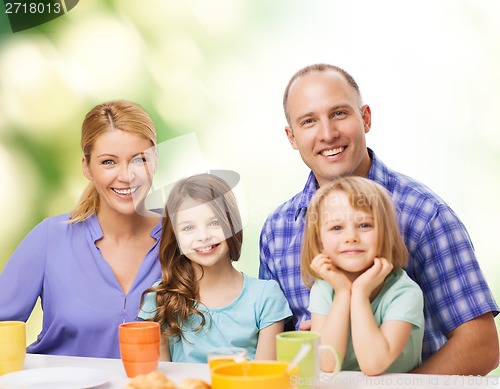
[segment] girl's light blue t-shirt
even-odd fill
[[[276,322],[290,318],[292,314],[287,301],[275,280],[261,280],[243,274],[244,278],[243,287],[241,293],[232,303],[225,307],[214,309],[201,306],[199,307],[205,315],[206,323],[204,327],[197,331],[193,331],[199,324],[201,320],[198,315],[193,315],[182,325],[184,338],[178,339],[170,339],[170,353],[172,362],[207,363],[207,351],[212,348],[223,347],[242,347],[247,349],[249,361],[254,359],[260,330]],[[146,320],[153,318],[156,310],[156,293],[149,293],[146,297],[138,318]]]

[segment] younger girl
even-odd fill
[[[162,359],[178,362],[207,363],[207,350],[212,348],[230,346],[247,348],[248,359],[275,359],[275,336],[284,330],[284,320],[292,315],[287,302],[276,281],[254,279],[234,269],[232,262],[239,260],[242,243],[242,224],[235,197],[226,182],[214,174],[199,174],[180,181],[173,187],[167,201],[159,254],[163,279],[144,292],[146,296],[139,318],[144,320],[153,319],[161,324],[165,347],[162,347]]]
[[[344,360],[342,370],[359,370],[368,375],[375,375],[387,372],[407,372],[419,365],[422,345],[424,325],[422,292],[416,283],[410,279],[402,268],[407,260],[407,251],[399,231],[392,202],[385,189],[373,181],[359,177],[348,177],[337,179],[321,187],[312,199],[307,212],[304,241],[302,249],[301,270],[304,282],[311,290],[309,308],[312,320],[312,330],[321,333],[321,342],[336,347]],[[325,359],[321,361],[323,370],[329,371],[333,370],[333,361]]]

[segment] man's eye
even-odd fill
[[[343,116],[347,113],[344,111],[335,111],[333,114],[334,117],[338,117]]]

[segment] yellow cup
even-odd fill
[[[0,321],[0,375],[15,371],[23,370],[26,352],[26,336],[25,323],[21,321]]]
[[[212,389],[292,389],[297,387],[293,378],[298,375],[298,368],[296,367],[287,373],[288,363],[275,361],[245,361],[247,362],[231,363],[215,366],[211,371]]]

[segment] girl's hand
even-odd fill
[[[374,260],[374,264],[362,274],[358,276],[356,280],[353,282],[352,289],[354,291],[359,292],[364,296],[369,298],[372,292],[384,282],[386,277],[389,275],[393,268],[393,264],[384,258],[380,258],[376,257]]]
[[[350,291],[351,287],[351,282],[343,271],[334,265],[329,257],[323,254],[319,254],[311,261],[311,269],[315,272],[317,276],[323,279],[329,283],[334,289],[337,294],[340,290],[344,290],[346,289]]]

